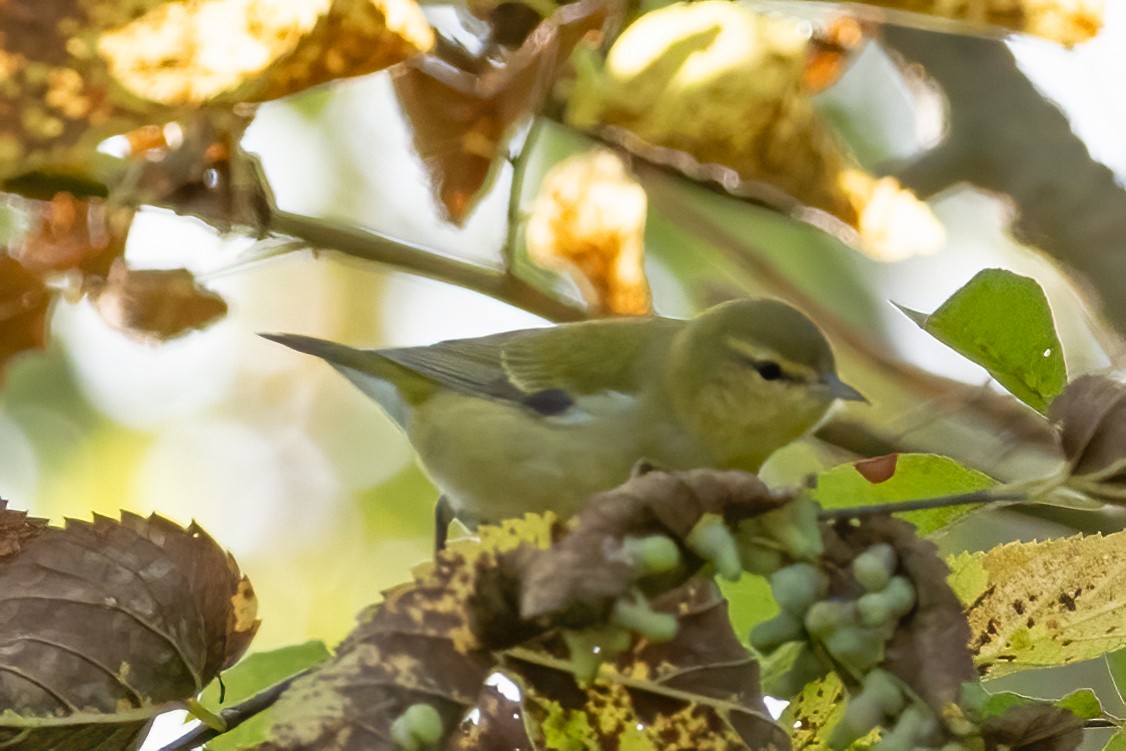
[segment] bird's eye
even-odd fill
[[[782,379],[786,376],[778,363],[769,360],[753,362],[752,366],[764,380],[771,381]]]

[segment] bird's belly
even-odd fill
[[[631,399],[616,394],[581,401],[564,415],[545,417],[519,405],[488,401],[447,393],[430,400],[412,422],[410,436],[424,467],[461,516],[487,521],[551,509],[567,517],[579,509],[592,494],[624,483],[637,460],[644,457],[644,433]]]

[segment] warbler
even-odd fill
[[[821,420],[835,399],[865,399],[838,377],[829,343],[809,319],[787,304],[771,299],[741,299],[718,305],[689,320],[658,317],[596,320],[438,343],[428,346],[366,350],[299,335],[262,335],[302,352],[323,358],[371,398],[405,431],[425,470],[442,492],[448,507],[439,511],[440,539],[449,513],[470,525],[549,509],[565,517],[579,510],[591,495],[625,482],[639,460],[670,471],[704,467],[756,471],[771,453],[802,435]]]

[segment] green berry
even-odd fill
[[[835,630],[823,638],[822,642],[826,650],[832,657],[843,665],[859,673],[865,673],[873,667],[883,661],[885,640],[882,634],[873,629],[856,626],[851,626]]]
[[[861,693],[880,706],[884,713],[889,716],[896,716],[902,711],[906,699],[901,686],[897,678],[887,671],[880,668],[875,668],[864,675]]]
[[[903,710],[893,728],[882,736],[879,742],[872,746],[872,751],[912,751],[919,748],[924,737],[929,734],[934,727],[934,720],[929,710],[918,704],[912,704]]]
[[[861,694],[853,697],[849,700],[843,715],[830,734],[828,742],[831,749],[845,749],[857,740],[863,737],[881,724],[884,718],[884,711],[880,705]]]
[[[869,547],[852,561],[852,570],[854,578],[869,592],[881,591],[886,585],[898,566],[898,557],[893,547],[886,543],[879,543]]]
[[[651,642],[664,642],[669,641],[675,637],[678,631],[679,625],[675,616],[669,613],[658,613],[649,608],[648,604],[619,599],[615,602],[611,615],[611,622],[636,633]]]
[[[770,577],[770,585],[775,599],[783,610],[801,616],[815,603],[825,597],[829,588],[829,581],[827,576],[822,570],[810,563],[797,563],[775,571]]]
[[[622,542],[622,552],[632,564],[638,578],[656,574],[665,573],[674,569],[679,565],[681,559],[680,550],[675,541],[666,535],[653,535],[642,537],[626,536]]]
[[[404,751],[422,751],[436,746],[443,736],[445,729],[441,716],[432,705],[424,703],[417,703],[410,706],[392,722],[390,733],[392,739],[396,746]]]
[[[720,575],[731,581],[737,580],[743,572],[737,541],[720,516],[713,514],[704,514],[685,538],[686,545],[699,556],[712,564]]]
[[[862,625],[872,627],[884,625],[892,619],[892,610],[883,592],[870,592],[858,598],[856,602],[859,621]]]
[[[759,623],[751,630],[749,639],[752,646],[757,650],[764,653],[770,653],[782,644],[793,641],[803,640],[805,635],[802,622],[796,617],[790,613],[782,611],[772,618]]]
[[[609,625],[603,627],[578,630],[563,630],[562,635],[570,653],[572,674],[578,682],[583,683],[594,679],[597,675],[599,668],[604,661],[613,659],[631,646],[632,634],[624,628]]]
[[[820,556],[823,551],[823,546],[817,518],[820,506],[809,498],[801,497],[774,511],[762,516],[764,526],[770,534],[792,558],[803,560],[811,560]]]
[[[893,576],[882,594],[886,599],[891,612],[897,617],[905,615],[914,608],[916,601],[916,590],[911,580],[904,576]]]
[[[785,562],[784,557],[780,551],[753,542],[749,542],[741,536],[738,538],[740,557],[743,569],[749,572],[760,575],[768,575],[781,568]]]
[[[851,602],[831,600],[817,602],[811,606],[805,614],[804,623],[806,630],[811,634],[819,638],[823,638],[841,628],[855,626],[857,622],[857,615],[855,603]]]

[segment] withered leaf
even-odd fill
[[[1126,631],[1119,616],[1125,603],[1119,584],[1126,569],[1126,532],[1109,535],[1079,535],[1069,538],[1029,543],[1009,543],[980,554],[963,553],[950,561],[955,573],[951,580],[962,600],[968,603],[967,615],[973,633],[970,644],[979,673],[993,677],[1025,669],[1067,664],[1094,657],[1126,647]]]
[[[1003,749],[1017,749],[1021,751],[1074,751],[1083,741],[1083,720],[1071,712],[1048,704],[1012,707],[999,717],[988,718],[982,723],[981,732],[987,751],[999,751]]]
[[[885,661],[880,665],[905,683],[941,717],[946,705],[957,700],[963,683],[977,678],[969,647],[970,629],[960,601],[946,581],[948,570],[933,543],[918,536],[913,526],[906,522],[886,516],[871,516],[854,526],[845,521],[834,524],[826,535],[826,560],[835,564],[839,573],[831,576],[831,593],[842,588],[853,589],[858,586],[845,572],[858,553],[876,543],[888,543],[895,549],[902,571],[913,583],[917,597],[915,608],[901,619],[893,637],[887,644]]]
[[[521,618],[519,594],[529,558],[546,554],[562,530],[549,521],[529,517],[500,528],[481,527],[481,543],[458,541],[439,553],[433,565],[419,568],[414,582],[386,593],[384,602],[369,609],[329,663],[296,682],[280,697],[264,749],[390,749],[389,725],[411,705],[423,701],[436,709],[444,723],[446,748],[513,747],[489,745],[489,740],[531,739],[541,747],[590,731],[596,739],[616,728],[645,738],[652,747],[788,749],[787,737],[762,710],[756,665],[738,641],[714,583],[680,575],[654,596],[653,608],[678,616],[679,635],[661,646],[639,642],[627,649],[590,684],[576,684],[558,626],[565,617],[576,628],[605,626],[607,614],[596,608],[570,610],[556,617]],[[780,505],[751,474],[699,471],[680,476],[652,473],[630,482],[628,492],[595,499],[593,506],[606,505],[605,514],[589,513],[586,531],[579,523],[563,541],[580,534],[604,541],[608,535],[650,529],[689,531],[703,510],[727,510],[736,518]],[[521,697],[488,689],[502,673]],[[457,726],[468,709],[474,708],[475,726]],[[646,501],[649,491],[661,497]]]
[[[633,584],[634,572],[620,554],[620,547],[626,535],[639,536],[663,534],[682,541],[705,513],[717,514],[732,523],[783,506],[795,496],[791,492],[771,490],[754,474],[734,471],[693,470],[679,473],[651,472],[638,476],[616,489],[597,495],[572,521],[570,533],[550,549],[530,556],[523,563],[520,612],[524,619],[560,613],[571,607],[606,607],[610,599],[625,593]]]
[[[1104,376],[1085,375],[1070,383],[1050,405],[1049,418],[1059,425],[1062,448],[1074,475],[1097,475],[1105,484],[1126,481],[1126,384]]]
[[[113,265],[105,282],[91,282],[88,294],[96,309],[108,324],[143,342],[155,342],[164,341],[204,327],[226,314],[227,307],[222,298],[200,286],[190,272],[185,269],[159,270],[131,270],[120,260]]]
[[[29,272],[15,259],[0,254],[0,377],[8,362],[16,355],[29,350],[40,349],[44,346],[46,338],[46,318],[51,297],[41,278]]]
[[[544,178],[525,228],[526,247],[532,261],[546,268],[561,270],[571,276],[594,312],[604,315],[641,315],[650,311],[650,291],[644,268],[644,232],[648,200],[644,190],[615,153],[604,148],[574,155],[554,166]]]
[[[65,747],[69,749],[123,748],[166,703],[190,699],[223,669],[241,656],[257,628],[254,594],[232,559],[194,524],[186,529],[156,515],[146,518],[123,512],[120,521],[96,515],[92,523],[71,520],[61,529],[4,509],[0,501],[0,545],[8,553],[0,558],[0,708],[0,742],[16,742],[15,748]]]
[[[414,146],[429,174],[433,193],[450,220],[459,224],[465,220],[486,180],[512,126],[538,111],[578,41],[587,33],[601,28],[608,18],[607,0],[581,0],[560,7],[552,16],[542,21],[517,50],[503,49],[496,61],[482,59],[479,70],[465,70],[435,55],[417,57],[392,72],[396,94],[412,129]]]

